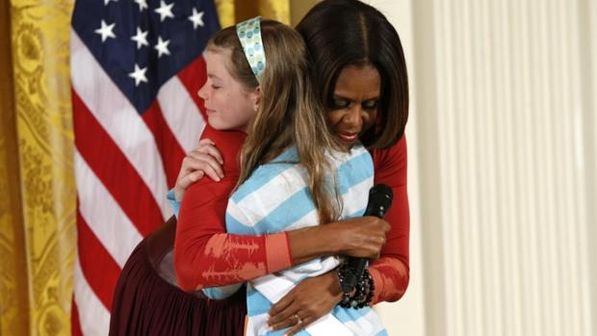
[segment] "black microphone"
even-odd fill
[[[369,194],[369,198],[366,210],[363,216],[374,216],[379,218],[383,218],[385,214],[391,206],[393,195],[391,188],[383,184],[378,184],[371,188]],[[347,265],[351,271],[346,273],[342,282],[342,289],[344,293],[350,293],[355,288],[357,281],[361,278],[368,263],[368,258],[347,257],[346,261]]]

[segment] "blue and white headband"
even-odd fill
[[[261,33],[261,29],[260,25],[261,17],[256,17],[237,24],[236,27],[236,31],[238,36],[246,58],[251,68],[259,83],[261,84],[261,80],[266,64],[265,53]]]

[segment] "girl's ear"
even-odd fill
[[[260,86],[259,86],[256,88],[250,93],[254,111],[257,111],[259,107],[261,100],[261,93]]]

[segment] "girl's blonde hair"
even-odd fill
[[[326,155],[326,151],[340,148],[327,125],[324,109],[314,91],[314,84],[309,74],[307,62],[307,52],[303,39],[294,29],[273,20],[261,20],[261,32],[266,58],[266,65],[260,84],[261,98],[258,110],[247,130],[248,135],[241,151],[241,169],[238,185],[246,181],[257,167],[272,160],[290,146],[295,144],[300,162],[307,172],[309,177],[308,184],[315,205],[318,210],[321,223],[327,223],[337,219],[339,208],[335,190],[326,179],[330,167]],[[214,35],[208,44],[208,48],[225,48],[231,50],[231,59],[227,70],[249,90],[260,86],[245,57],[234,26],[222,30]]]

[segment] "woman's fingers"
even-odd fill
[[[293,292],[292,290],[281,299],[273,305],[269,312],[270,317],[268,321],[269,325],[273,327],[274,326],[279,324],[283,324],[288,318],[294,314],[296,309],[292,310],[292,303],[294,300]]]
[[[284,297],[279,301],[280,305],[274,305],[270,311],[270,318],[268,322],[274,331],[286,328],[292,328],[288,330],[294,333],[306,327],[321,317],[330,312],[333,308],[341,299],[341,289],[340,289],[337,276],[335,272],[330,272],[316,277],[306,279],[302,281]]]
[[[289,306],[292,302],[293,301],[292,290],[276,303],[274,304],[273,304],[269,312],[270,316],[273,317],[277,316],[277,315]],[[271,317],[269,321],[272,321]]]
[[[272,329],[273,330],[278,330],[290,327],[296,324],[297,321],[294,315],[297,313],[297,307],[291,304],[280,311],[274,316],[271,316],[268,322]]]
[[[311,317],[307,317],[305,318],[300,320],[300,323],[297,323],[289,329],[286,335],[290,335],[288,336],[294,335],[302,330],[316,320]]]

